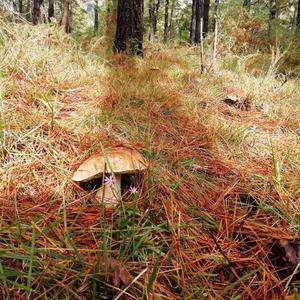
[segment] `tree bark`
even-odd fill
[[[155,24],[155,35],[157,31],[157,26],[159,13],[160,5],[161,1],[160,0],[156,0],[157,2],[156,1],[155,12],[156,19]]]
[[[214,17],[214,42],[213,47],[212,64],[212,68],[214,68],[216,60],[217,55],[218,37],[218,30],[219,16],[218,12],[219,8],[219,0],[215,0]]]
[[[31,20],[31,14],[32,16],[31,11],[31,1],[29,0],[27,0],[27,3],[25,9],[25,17],[28,22],[32,21]]]
[[[107,54],[111,52],[114,47],[114,40],[116,32],[117,14],[117,0],[106,0],[106,19],[105,36],[106,52]]]
[[[201,20],[204,16],[204,0],[193,0],[192,11],[191,25],[190,34],[190,43],[192,44],[196,44],[200,43],[201,37],[201,32],[200,28],[201,24]]]
[[[167,34],[169,39],[171,33],[173,21],[174,14],[175,8],[176,0],[172,0],[172,4],[171,8],[170,17],[168,28]]]
[[[210,4],[210,0],[204,0],[204,5],[203,10],[204,8],[203,15],[203,34],[204,38],[208,33],[209,29],[209,18]]]
[[[40,23],[41,23],[42,20],[41,15],[41,5],[43,1],[44,0],[33,0],[33,4],[32,19],[33,24],[36,25]]]
[[[98,0],[95,0],[94,9],[94,34],[97,35],[99,30],[99,9]]]
[[[71,0],[63,0],[63,14],[61,22],[61,26],[63,26],[65,32],[67,33],[71,33],[71,17],[72,13],[71,8]]]
[[[164,24],[164,36],[163,40],[165,44],[166,43],[168,39],[168,34],[169,18],[169,0],[165,0],[165,7]]]
[[[150,0],[149,3],[149,21],[150,25],[149,32],[149,40],[151,41],[155,40],[157,29],[158,14],[160,5],[160,0]]]
[[[23,2],[24,1],[20,0],[18,2],[19,9],[19,13],[22,14],[23,14]]]
[[[54,0],[49,0],[48,3],[48,22],[50,23],[52,18],[54,18]]]
[[[117,26],[115,39],[114,44],[114,52],[125,52],[131,55],[138,55],[143,56],[143,0],[118,0],[117,19]]]
[[[154,40],[155,36],[154,30],[155,26],[155,0],[150,0],[149,3],[149,25],[150,23],[149,32],[149,40],[152,41]]]

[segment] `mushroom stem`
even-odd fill
[[[121,195],[121,174],[115,174],[114,178],[115,178],[113,186],[111,188],[109,185],[105,184],[99,189],[95,197],[105,204],[111,205],[112,204],[116,204],[119,202],[119,198]]]

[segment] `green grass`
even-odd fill
[[[3,46],[0,50],[1,149],[0,168],[0,294],[8,298],[20,297],[36,299],[113,299],[125,295],[133,299],[233,299],[252,297],[258,299],[271,295],[284,295],[288,277],[282,281],[277,274],[277,267],[270,262],[270,245],[274,239],[293,239],[299,236],[299,224],[296,211],[300,198],[299,161],[300,149],[298,136],[300,108],[297,78],[290,79],[283,85],[277,69],[280,56],[266,54],[271,62],[267,71],[255,75],[247,71],[248,55],[232,54],[220,44],[220,57],[215,71],[202,74],[198,72],[198,49],[147,44],[145,58],[132,58],[121,55],[104,56],[105,49],[94,39],[85,47],[55,28],[44,25],[33,27],[27,24],[16,24],[9,26],[1,21],[0,39]],[[138,194],[128,200],[124,198],[116,209],[104,207],[95,200],[94,193],[81,191],[71,180],[74,171],[81,162],[95,152],[120,144],[135,147],[149,162],[150,166],[143,178]],[[226,105],[222,100],[233,90],[239,90],[249,97],[251,111],[243,111]],[[257,200],[252,211],[243,201],[243,195],[251,195]]]

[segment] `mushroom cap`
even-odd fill
[[[86,181],[104,173],[129,174],[135,173],[146,169],[148,165],[145,159],[140,153],[133,149],[125,147],[118,147],[114,148],[106,149],[106,157],[109,162],[110,166],[106,163],[105,155],[101,154],[96,154],[92,156],[81,164],[77,170],[74,174],[72,180],[77,182]]]

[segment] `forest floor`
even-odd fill
[[[284,78],[276,74],[278,60],[272,59],[267,71],[257,75],[258,66],[250,70],[245,57],[236,57],[233,66],[231,53],[220,53],[216,67],[201,74],[198,69],[198,48],[145,44],[145,58],[132,58],[119,55],[110,56],[104,55],[103,41],[95,39],[85,43],[84,47],[54,28],[23,25],[8,26],[3,23],[0,28],[1,111],[0,204],[0,291],[4,296],[19,299],[231,299],[280,299],[289,294],[297,295],[299,258],[298,254],[300,183],[300,80],[296,78]],[[101,149],[121,144],[134,147],[151,163],[137,195],[115,208],[105,208],[95,200],[94,193],[82,190],[71,181],[72,175],[82,161]]]

